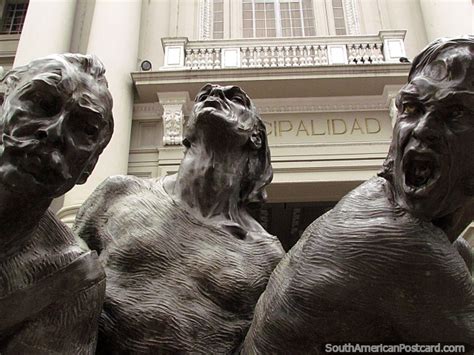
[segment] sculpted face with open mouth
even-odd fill
[[[397,99],[398,117],[394,130],[394,135],[391,150],[393,157],[393,178],[396,202],[411,211],[413,215],[426,219],[439,218],[454,212],[471,194],[466,191],[469,177],[473,172],[472,154],[474,145],[474,92],[469,87],[470,74],[473,66],[469,46],[462,50],[457,48],[454,56],[453,49],[446,49],[421,71],[412,76],[410,82],[401,90]]]
[[[412,143],[407,146],[401,163],[402,165],[403,183],[404,192],[408,195],[418,197],[427,196],[436,186],[439,183],[441,175],[440,168],[440,158],[438,154],[429,148],[419,147]]]

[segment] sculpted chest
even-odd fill
[[[218,307],[234,312],[251,314],[254,306],[268,279],[269,272],[277,263],[279,256],[274,251],[271,240],[265,241],[267,235],[249,241],[240,239],[217,226],[204,224],[196,219],[165,195],[153,193],[145,190],[138,194],[125,196],[112,205],[105,214],[107,222],[104,226],[105,232],[114,238],[107,251],[101,256],[111,285],[124,287],[133,292],[142,292],[142,285],[137,279],[146,280],[148,287],[157,287],[159,293],[164,288],[168,288],[185,302],[192,302],[197,297]],[[268,255],[264,259],[258,255]],[[156,297],[158,303],[162,298]]]

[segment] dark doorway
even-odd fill
[[[252,211],[252,215],[257,219],[268,232],[278,237],[287,252],[298,240],[308,225],[335,206],[336,202],[305,202],[303,203],[272,203],[264,204],[261,209]]]

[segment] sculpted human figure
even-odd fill
[[[238,350],[250,325],[256,301],[265,288],[269,275],[283,255],[283,250],[277,238],[268,234],[245,210],[250,203],[259,203],[265,199],[265,187],[273,177],[265,128],[249,98],[239,87],[231,86],[205,85],[196,97],[192,113],[186,125],[184,137],[185,153],[177,174],[157,179],[144,179],[128,176],[117,176],[109,178],[95,191],[81,209],[76,219],[75,232],[98,252],[107,274],[106,298],[99,328],[99,340],[98,351],[106,354],[125,353],[183,354],[231,354]]]
[[[6,91],[0,128],[3,132],[0,147],[0,354],[94,354],[97,340],[98,320],[105,292],[105,275],[96,253],[79,247],[73,234],[48,208],[53,198],[60,196],[77,184],[84,183],[96,164],[99,155],[110,140],[113,129],[112,99],[108,90],[102,63],[94,56],[66,54],[46,57],[9,71],[4,79]]]
[[[281,261],[271,276],[266,290],[258,301],[254,318],[243,348],[243,354],[318,354],[325,350],[324,343],[368,342],[373,343],[442,342],[474,345],[474,289],[471,277],[472,260],[470,248],[464,240],[455,238],[473,219],[474,171],[474,38],[470,37],[448,40],[439,40],[431,44],[414,59],[407,84],[401,89],[397,99],[398,118],[394,128],[392,144],[383,172],[350,192],[331,210],[308,227],[300,240]]]

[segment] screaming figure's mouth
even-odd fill
[[[429,152],[425,151],[421,152],[416,150],[409,150],[405,155],[403,162],[404,183],[406,192],[409,193],[419,195],[427,194],[432,189],[439,178],[439,163],[436,155],[430,151]]]

